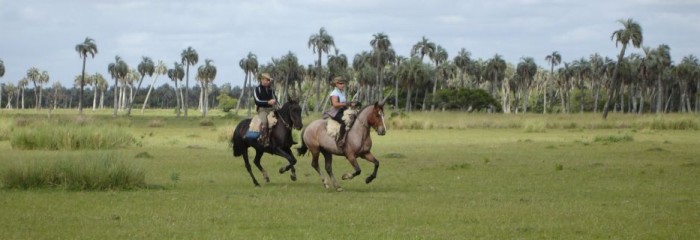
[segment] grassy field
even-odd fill
[[[84,117],[75,117],[74,112],[54,111],[49,121],[47,112],[0,110],[0,174],[8,168],[58,159],[75,159],[85,156],[114,155],[145,171],[148,188],[128,191],[67,191],[60,189],[0,189],[0,239],[699,239],[700,235],[700,143],[698,115],[643,116],[612,114],[603,122],[599,114],[543,115],[519,115],[448,113],[413,113],[392,118],[386,136],[373,135],[375,154],[381,163],[377,179],[369,185],[363,181],[373,168],[367,161],[360,162],[363,172],[359,179],[340,182],[345,192],[324,189],[318,176],[310,166],[310,156],[298,157],[296,183],[275,171],[287,162],[280,157],[265,155],[263,164],[271,174],[271,182],[255,188],[240,159],[232,157],[227,139],[239,118],[212,111],[212,117],[173,118],[172,111],[150,111],[144,116],[137,112],[131,117],[112,118],[109,111],[94,112],[87,110]],[[12,149],[10,138],[13,133],[42,122],[116,129],[130,133],[135,140],[133,145],[123,149],[63,151]],[[336,157],[334,163],[336,176],[352,170],[346,160]],[[304,122],[309,122],[318,116],[308,116]]]

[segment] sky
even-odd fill
[[[86,73],[100,73],[112,83],[106,67],[119,55],[134,69],[144,56],[164,61],[168,67],[181,60],[180,53],[190,45],[200,54],[198,66],[211,58],[218,71],[214,84],[220,85],[227,83],[242,87],[244,74],[237,63],[250,52],[256,55],[260,64],[265,64],[292,51],[303,65],[313,64],[317,56],[308,45],[309,37],[324,27],[333,38],[339,53],[347,56],[350,63],[357,53],[371,50],[370,42],[374,34],[383,33],[388,36],[397,55],[409,57],[412,46],[425,37],[447,50],[450,61],[462,47],[471,53],[472,59],[488,60],[498,53],[509,63],[516,64],[524,57],[532,57],[540,67],[549,68],[544,58],[556,50],[562,55],[562,62],[570,62],[595,53],[615,59],[620,49],[611,38],[612,32],[623,27],[617,20],[632,18],[643,27],[643,46],[655,48],[662,44],[669,44],[674,64],[691,54],[700,57],[700,0],[492,0],[435,0],[429,1],[407,0],[220,0],[185,1],[177,0],[111,0],[0,0],[0,58],[7,69],[0,82],[16,84],[32,66],[49,72],[51,85],[57,81],[69,87],[82,68],[82,60],[74,48],[88,37],[94,39],[99,51],[96,56],[87,60]],[[156,86],[171,81],[161,75]],[[627,53],[642,53],[641,49],[628,49]]]

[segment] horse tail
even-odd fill
[[[233,133],[233,135],[231,139],[231,146],[233,150],[233,154],[235,158],[242,155],[244,151],[247,151],[247,147],[244,142],[242,137],[251,121],[250,119],[246,119],[242,121],[236,126],[236,127]]]
[[[304,156],[308,150],[308,148],[305,143],[304,140],[304,131],[307,129],[303,129],[301,132],[301,146],[297,148],[298,155],[300,156]]]

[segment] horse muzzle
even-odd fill
[[[378,127],[376,130],[377,134],[381,136],[385,135],[386,133],[386,129],[383,127]]]
[[[301,130],[303,128],[303,124],[294,124],[294,128],[297,130]]]

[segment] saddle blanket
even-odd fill
[[[327,117],[326,122],[327,122],[326,126],[326,130],[330,137],[337,138],[340,130],[341,124],[334,120]],[[344,113],[342,119],[345,123],[346,129],[345,127],[346,133],[351,128],[357,114],[357,110],[352,109],[348,109],[344,111]]]

